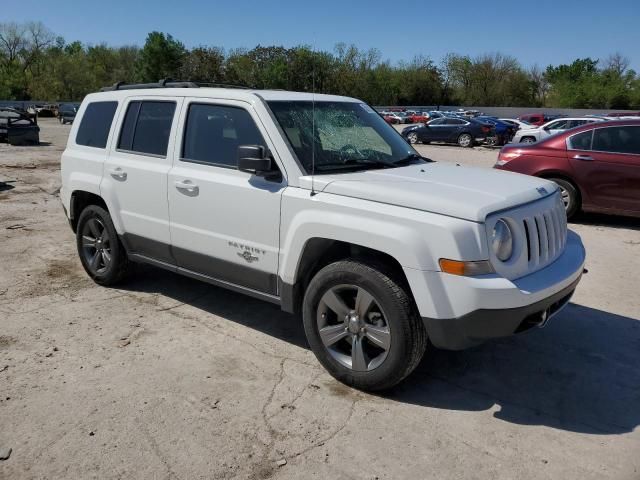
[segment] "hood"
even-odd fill
[[[550,181],[511,172],[481,168],[463,167],[435,162],[392,169],[366,171],[352,173],[315,176],[318,191],[368,200],[376,202],[426,211],[477,222],[483,222],[490,213],[537,200],[552,194],[557,190],[556,184]]]

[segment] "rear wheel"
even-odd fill
[[[473,139],[471,135],[467,133],[462,133],[458,138],[457,143],[462,147],[468,148],[473,146]]]
[[[312,350],[320,362],[333,377],[346,384],[364,390],[380,390],[392,387],[406,377],[419,363],[427,344],[427,336],[423,323],[404,287],[389,275],[383,272],[384,268],[377,268],[352,260],[344,260],[328,265],[318,272],[310,283],[305,294],[303,308],[303,317],[305,332]]]
[[[574,216],[579,212],[581,205],[581,200],[577,188],[570,182],[566,180],[558,178],[549,178],[549,180],[554,181],[560,188],[561,195],[562,199],[568,219],[572,218]]]
[[[530,144],[535,143],[536,139],[533,137],[524,137],[521,139],[521,143],[523,143]]]
[[[76,229],[77,247],[81,262],[86,272],[96,283],[106,286],[116,284],[125,277],[129,264],[126,252],[119,239],[109,213],[104,209],[96,205],[90,205],[84,209],[80,215]]]

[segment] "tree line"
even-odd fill
[[[155,82],[163,78],[241,85],[256,88],[269,88],[345,95],[360,98],[373,105],[457,105],[627,109],[640,109],[640,76],[630,68],[628,59],[617,52],[605,59],[579,58],[570,64],[524,68],[516,58],[498,53],[489,53],[475,57],[451,53],[437,62],[426,56],[419,55],[408,61],[393,63],[384,59],[378,49],[362,50],[353,45],[338,43],[332,51],[316,51],[303,44],[292,48],[259,45],[252,49],[226,49],[215,46],[200,46],[190,49],[169,34],[150,32],[143,47],[133,45],[114,47],[105,44],[87,45],[77,41],[69,42],[52,32],[41,22],[22,23],[0,23],[0,99],[17,100],[80,101],[86,94],[117,82]]]

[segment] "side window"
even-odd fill
[[[118,149],[145,154],[166,156],[171,127],[176,106],[175,102],[153,101],[133,101],[128,106],[122,127],[118,144]]]
[[[569,138],[569,149],[574,150],[591,150],[592,137],[593,135],[593,130],[589,130],[575,135]]]
[[[237,164],[237,150],[239,145],[260,145],[267,146],[255,123],[248,112],[243,108],[201,104],[191,104],[188,111],[183,142],[181,160],[186,161],[191,161],[227,167],[236,168]]]
[[[567,121],[565,120],[559,120],[548,125],[547,130],[550,130],[563,129],[567,128]]]
[[[104,102],[92,102],[86,108],[76,135],[76,144],[91,147],[105,149],[110,129],[118,103],[114,101]]]
[[[445,121],[445,123],[448,125],[461,125],[466,123],[466,122],[460,119],[450,118]]]
[[[445,123],[445,119],[443,118],[440,118],[433,120],[427,123],[432,126],[433,125],[442,125]]]
[[[633,154],[640,154],[640,126],[624,126],[620,127],[599,128],[595,130],[593,141],[593,150],[605,152]]]

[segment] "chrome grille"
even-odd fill
[[[565,209],[559,193],[556,193],[534,202],[517,207],[507,211],[498,212],[488,217],[486,223],[488,238],[490,243],[492,229],[497,221],[501,218],[508,222],[514,235],[514,253],[511,259],[505,262],[499,261],[493,252],[489,252],[490,259],[497,273],[509,279],[515,279],[534,272],[543,268],[557,259],[563,252],[566,244],[567,234],[567,223]]]
[[[567,224],[564,206],[561,202],[557,202],[551,209],[523,218],[523,226],[525,233],[528,263],[532,267],[536,267],[540,265],[545,265],[557,257],[559,253],[563,250],[566,242]]]

